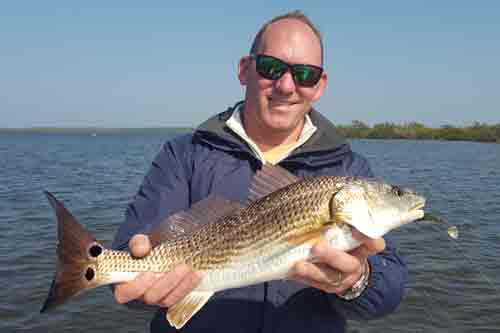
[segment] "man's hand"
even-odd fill
[[[170,272],[162,274],[147,272],[139,274],[133,281],[122,283],[116,285],[114,291],[115,300],[121,304],[134,300],[140,300],[149,305],[156,305],[164,307],[168,307],[173,305],[179,301],[190,292],[197,287],[201,280],[201,274],[195,271],[188,265],[183,264],[176,267]],[[129,242],[129,247],[132,254],[137,257],[142,257],[148,254],[151,250],[151,244],[149,238],[141,233],[132,237]]]
[[[351,288],[360,278],[364,268],[365,263],[368,257],[377,254],[385,249],[385,242],[383,238],[373,239],[367,237],[363,235],[358,231],[353,229],[353,237],[363,243],[360,246],[348,253],[333,248],[325,241],[321,241],[312,248],[312,254],[315,259],[314,263],[303,261],[296,263],[293,269],[291,278],[297,281],[324,291],[328,293],[334,293],[338,295],[343,295],[347,289]]]

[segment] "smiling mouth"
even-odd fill
[[[268,98],[269,103],[270,101],[271,106],[291,106],[297,104],[296,102],[287,101],[283,101],[275,100],[272,98]]]

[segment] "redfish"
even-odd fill
[[[374,179],[353,177],[320,176],[300,179],[282,168],[264,165],[256,174],[251,184],[247,203],[232,202],[219,197],[211,196],[195,204],[188,210],[176,213],[153,227],[148,233],[153,245],[152,251],[144,258],[136,258],[126,251],[117,251],[105,248],[88,232],[82,227],[65,207],[51,193],[45,192],[57,216],[58,224],[58,262],[55,276],[47,299],[41,311],[52,308],[85,291],[99,286],[132,280],[141,272],[149,271],[158,273],[167,272],[177,265],[186,263],[202,273],[202,280],[198,287],[167,311],[167,321],[177,328],[183,327],[189,319],[199,311],[215,292],[226,289],[241,287],[273,280],[286,279],[295,263],[300,260],[311,260],[311,248],[320,240],[325,239],[335,248],[346,251],[351,250],[361,244],[352,236],[353,227],[370,238],[379,238],[394,228],[424,217],[425,199],[412,191]]]

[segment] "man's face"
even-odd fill
[[[275,81],[263,78],[255,71],[255,60],[250,57],[244,57],[240,60],[239,77],[241,84],[246,86],[245,111],[245,126],[249,122],[261,131],[265,130],[291,132],[302,126],[305,114],[309,111],[313,102],[319,100],[325,88],[327,77],[325,73],[317,84],[313,87],[301,87],[295,83],[289,70],[279,79]],[[284,19],[270,25],[264,33],[257,53],[268,55],[278,58],[290,64],[306,64],[322,66],[321,49],[319,40],[310,27],[300,21],[292,19]]]

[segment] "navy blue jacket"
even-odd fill
[[[346,301],[334,295],[291,281],[275,281],[216,293],[202,309],[182,329],[191,332],[207,331],[240,332],[342,332],[346,330],[346,319],[369,319],[378,318],[394,310],[401,301],[407,273],[406,266],[397,254],[390,239],[386,238],[387,246],[384,252],[369,258],[372,270],[368,288],[356,300]],[[213,117],[204,123],[193,133],[178,137],[166,143],[156,157],[139,190],[126,212],[126,219],[117,232],[113,246],[117,249],[126,249],[129,239],[136,233],[143,232],[169,215],[188,208],[194,203],[213,193],[228,199],[245,202],[250,182],[254,174],[261,164],[247,145],[224,124],[234,110],[230,109]],[[363,157],[352,151],[344,139],[337,135],[334,126],[317,111],[311,110],[310,116],[313,123],[318,129],[310,139],[278,164],[299,176],[319,175],[362,176],[373,177],[368,163]],[[160,308],[151,322],[151,332],[164,332],[175,331],[165,320],[165,312]]]

